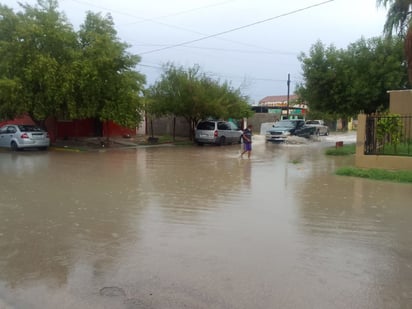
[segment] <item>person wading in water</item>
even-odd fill
[[[248,125],[246,129],[243,132],[242,136],[244,147],[244,149],[242,153],[241,154],[241,158],[243,158],[243,156],[247,151],[248,158],[250,158],[252,149],[252,125]]]

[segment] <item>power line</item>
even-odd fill
[[[220,2],[204,6],[198,7],[183,11],[180,11],[173,13],[167,15],[157,16],[153,18],[146,18],[140,17],[138,18],[142,20],[137,22],[126,24],[128,25],[135,24],[148,21],[158,23],[157,19],[162,19],[170,17],[182,15],[193,12],[209,8],[223,5],[231,2],[238,1],[236,0],[228,0],[226,1]],[[166,25],[168,24],[161,23],[161,24]]]
[[[83,0],[70,0],[77,3],[95,7],[110,12],[118,13],[118,14],[131,17],[139,20],[135,22],[122,24],[125,25],[131,25],[146,22],[150,22],[172,28],[180,30],[189,31],[198,34],[203,34],[198,32],[192,31],[185,28],[158,21],[158,19],[161,19],[173,16],[176,16],[189,13],[195,11],[202,10],[211,7],[222,5],[231,2],[238,0],[229,0],[222,2],[217,3],[206,6],[199,7],[188,10],[183,11],[179,11],[168,15],[160,16],[152,18],[141,17],[131,13],[118,10],[114,10],[103,6],[93,4],[93,3]]]
[[[283,79],[277,79],[260,77],[240,76],[221,74],[213,72],[207,72],[205,73],[209,76],[213,76],[222,78],[239,79],[244,79],[252,81],[270,82],[283,83],[286,81]],[[137,66],[154,69],[158,70],[162,70],[164,68],[160,65],[144,63],[139,63]],[[296,80],[291,80],[290,82],[295,84],[300,82],[302,81]]]
[[[109,8],[96,5],[84,0],[71,0],[71,1],[92,6],[98,8],[108,11],[114,12],[123,15],[139,19],[139,21],[135,23],[130,24],[135,24],[141,22],[150,22],[164,26],[170,28],[188,32],[207,37],[210,37],[207,34],[197,31],[183,27],[178,26],[156,20],[157,18],[161,18],[163,17],[148,18],[142,17],[116,10],[110,9]],[[223,38],[217,38],[221,40],[238,44],[245,46],[256,48],[260,50],[264,49],[270,52],[277,53],[271,49],[267,47],[263,47],[234,40]],[[213,5],[206,6],[195,8],[190,10],[182,11],[170,15],[162,16],[165,17],[183,14],[193,11],[204,9],[212,6],[216,6],[224,4],[230,2],[237,0],[228,0],[228,1],[217,3]],[[163,49],[168,49],[174,47],[169,45]],[[147,53],[150,53],[154,51],[148,51]],[[139,54],[147,54],[143,52]],[[182,47],[185,44],[180,44]]]
[[[191,45],[193,46],[183,46],[181,47],[193,49],[209,50],[227,52],[233,52],[251,54],[262,54],[279,55],[292,56],[296,56],[300,53],[294,52],[275,50],[261,51],[263,50],[251,50],[235,49],[223,48],[207,47],[195,46]],[[139,47],[150,46],[152,47],[157,46],[161,46],[166,47],[170,45],[160,44],[139,44],[138,43]]]
[[[316,7],[335,1],[333,0],[328,0],[322,2],[292,11],[259,21],[249,24],[234,28],[224,31],[210,35],[204,36],[200,38],[183,42],[165,47],[145,52],[140,53],[140,55],[148,54],[157,52],[178,47],[200,41],[215,37],[243,29],[250,27],[273,20],[300,12]]]

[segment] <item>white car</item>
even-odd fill
[[[39,127],[34,125],[20,125],[8,124],[0,128],[0,147],[10,148],[15,151],[27,148],[37,148],[41,150],[46,150],[50,145],[50,141],[49,134],[45,131]]]
[[[196,128],[195,133],[195,141],[198,145],[209,144],[221,145],[226,144],[241,143],[243,133],[233,122],[221,121],[207,120],[199,122]]]
[[[328,126],[325,125],[323,120],[307,120],[305,124],[307,126],[311,126],[316,128],[316,132],[314,133],[317,135],[325,135],[325,136],[329,135],[329,130]]]

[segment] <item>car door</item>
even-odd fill
[[[231,131],[229,126],[226,122],[222,121],[220,121],[219,123],[218,121],[218,126],[219,136],[224,136],[225,141],[226,143],[230,143],[231,141]]]
[[[10,147],[11,139],[13,138],[15,131],[16,133],[16,128],[15,128],[12,126],[6,126],[2,128],[5,130],[2,130],[1,135],[1,142],[0,142],[2,147]]]
[[[235,123],[230,122],[227,124],[229,124],[231,131],[231,139],[233,143],[236,143],[240,141],[240,136],[241,134],[239,129]]]
[[[0,128],[0,145],[1,147],[5,147],[6,146],[5,142],[7,130],[7,126],[3,126],[5,127]]]
[[[3,135],[3,142],[5,147],[10,147],[12,139],[13,139],[15,134],[17,131],[16,127],[11,125],[8,125],[5,132]]]

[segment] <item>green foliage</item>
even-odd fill
[[[406,87],[408,82],[407,72],[404,60],[402,41],[396,38],[373,38],[368,40],[362,39],[348,46],[347,50],[337,49],[332,45],[326,48],[320,41],[313,45],[308,55],[303,53],[299,56],[302,66],[304,82],[298,87],[296,92],[307,102],[311,111],[326,113],[336,117],[348,118],[355,115],[362,111],[368,113],[387,108],[389,103],[388,89],[402,89]]]
[[[344,167],[337,169],[336,174],[343,176],[351,176],[356,177],[367,178],[375,180],[388,181],[403,183],[412,183],[412,171],[408,171],[404,170],[400,171],[393,171],[378,169],[363,169],[351,167]]]
[[[378,118],[376,127],[376,131],[378,142],[382,145],[388,143],[393,146],[394,151],[396,155],[398,145],[401,141],[403,125],[402,120],[400,115],[387,113],[382,115],[382,117]]]
[[[252,113],[251,109],[247,102],[247,98],[243,97],[239,89],[233,89],[227,82],[221,83],[212,79],[205,74],[201,72],[199,67],[195,66],[187,69],[169,63],[164,66],[162,75],[159,81],[146,90],[146,109],[151,115],[155,116],[170,115],[184,117],[190,125],[192,135],[195,126],[199,120],[210,117],[223,119],[249,117]]]
[[[70,95],[69,79],[71,62],[73,61],[72,52],[76,45],[76,37],[71,25],[67,23],[65,16],[57,11],[57,2],[51,1],[39,1],[37,6],[21,5],[25,12],[16,14],[6,7],[0,7],[0,30],[4,27],[8,30],[0,33],[0,53],[5,56],[0,59],[0,80],[3,86],[7,85],[7,91],[0,93],[0,110],[6,110],[7,118],[12,118],[22,113],[28,113],[35,119],[44,119],[48,116],[56,114],[61,108],[63,103]]]
[[[382,6],[388,8],[387,17],[384,27],[385,33],[390,36],[394,30],[400,37],[404,37],[406,34],[410,25],[411,15],[410,8],[412,4],[411,0],[376,0],[377,6]]]
[[[116,35],[113,22],[110,16],[103,17],[98,14],[89,13],[79,32],[75,32],[63,13],[58,11],[58,2],[54,0],[38,0],[37,5],[20,4],[22,11],[18,13],[7,7],[0,5],[0,85],[0,112],[2,116],[10,119],[25,113],[30,114],[34,120],[43,120],[50,116],[62,116],[67,119],[98,118],[102,120],[112,120],[120,125],[132,127],[139,123],[142,107],[141,96],[145,77],[134,70],[141,58],[126,52],[128,45],[120,42]]]
[[[356,145],[354,144],[350,144],[346,145],[343,145],[343,147],[337,147],[339,148],[334,147],[332,148],[328,148],[325,153],[326,155],[337,156],[343,156],[352,155],[356,153]]]
[[[400,143],[395,145],[389,144],[385,145],[380,154],[385,155],[407,156],[412,156],[412,141],[410,140],[405,140]]]
[[[134,127],[140,122],[143,103],[140,97],[143,91],[144,77],[133,69],[140,61],[139,57],[126,52],[128,45],[119,41],[116,36],[116,32],[110,15],[103,17],[99,14],[89,12],[84,23],[81,27],[79,34],[80,46],[80,60],[76,63],[77,81],[75,85],[76,103],[69,111],[72,118],[82,118],[95,117],[101,120],[112,120],[123,126]]]

